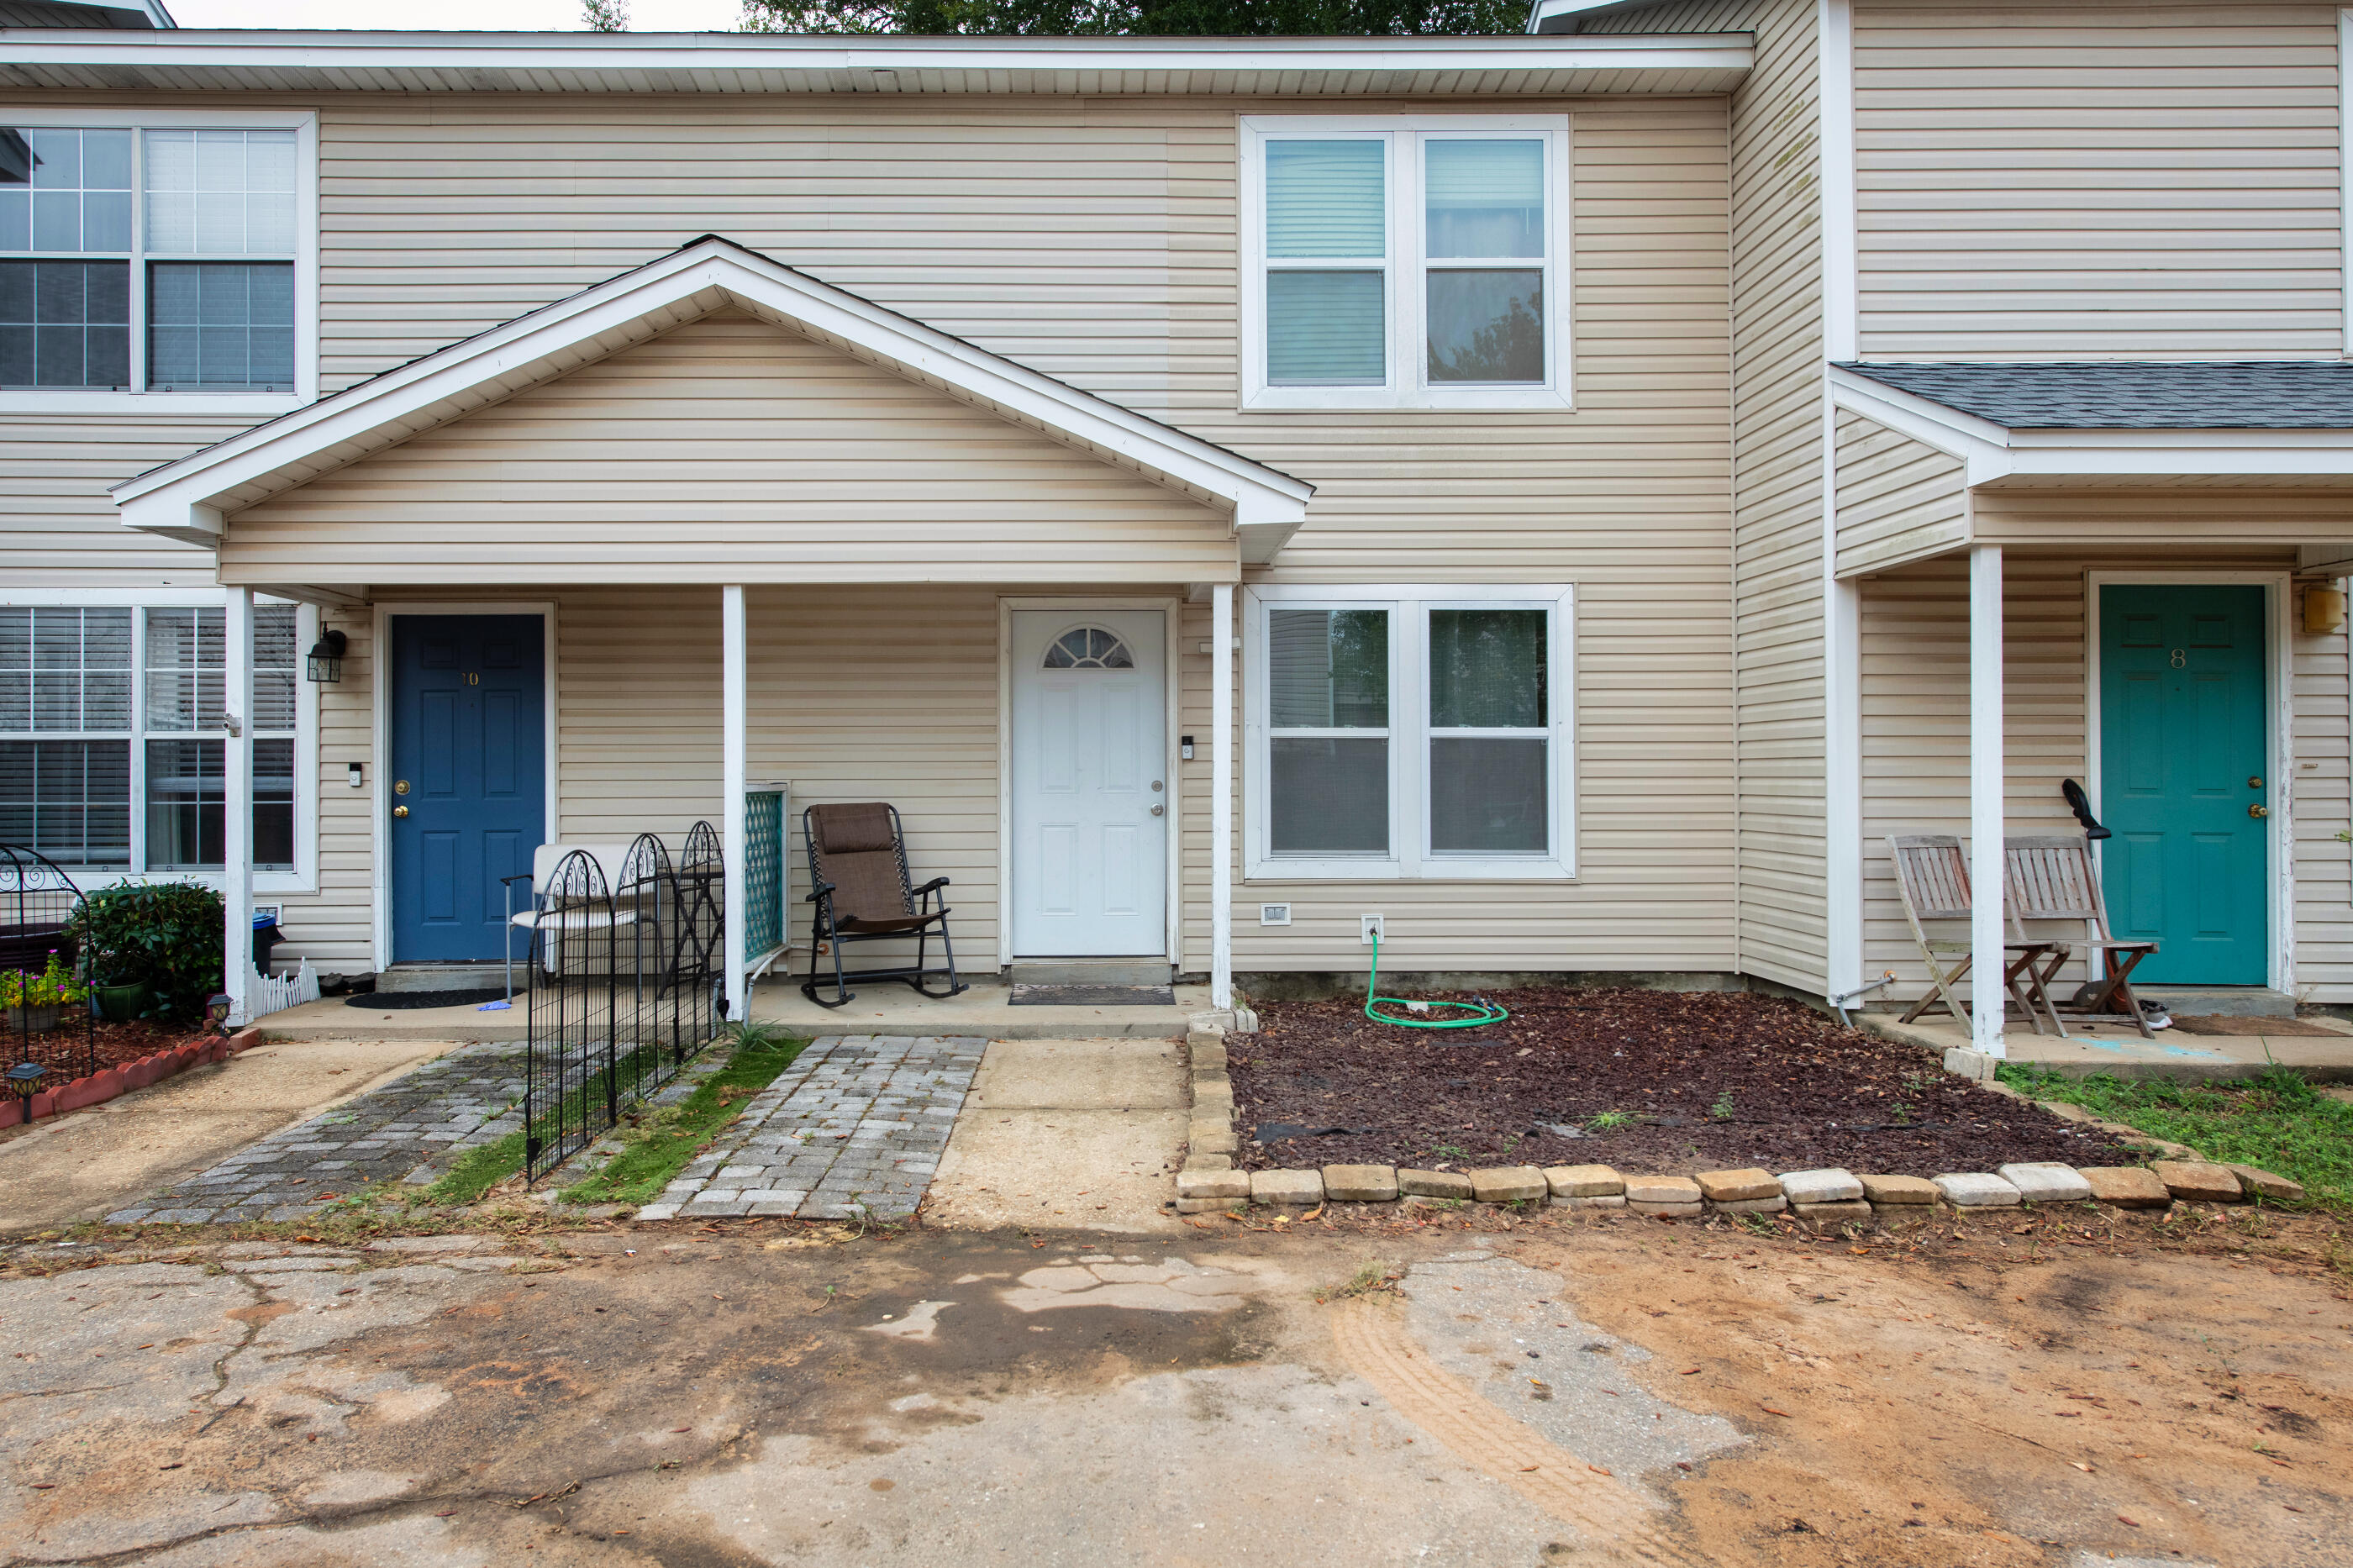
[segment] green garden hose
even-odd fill
[[[1377,933],[1372,938],[1374,952],[1367,986],[1367,1001],[1364,1009],[1365,1016],[1376,1022],[1412,1028],[1435,1029],[1466,1028],[1502,1022],[1510,1016],[1506,1009],[1482,999],[1462,1003],[1387,997],[1377,994],[1379,940]],[[1384,1005],[1453,1010],[1467,1013],[1468,1016],[1419,1018],[1389,1016],[1375,1010]]]

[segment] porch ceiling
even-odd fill
[[[112,491],[127,526],[220,551],[229,542],[228,518],[719,313],[742,312],[902,384],[913,384],[1126,474],[1130,488],[1164,493],[1163,508],[1199,521],[1178,531],[1198,540],[1200,524],[1224,529],[1222,555],[1189,546],[1179,559],[1133,563],[1145,575],[1235,581],[1242,565],[1268,561],[1302,522],[1313,486],[897,314],[728,241],[709,236],[669,256],[134,479]],[[469,581],[428,547],[392,552],[353,549],[330,512],[276,541],[267,563],[224,563],[224,579],[263,585],[311,582],[345,585],[324,601],[362,592],[352,584]],[[647,581],[636,554],[655,547],[663,581],[759,581],[725,559],[699,571],[659,553],[668,531],[649,519],[632,542],[604,530],[585,564],[526,559],[501,563],[506,580],[536,574],[546,581]],[[938,574],[902,536],[876,548],[870,573],[837,559],[825,580],[918,581]],[[1002,575],[1038,581],[1056,542],[1010,527]],[[1106,520],[1099,559],[1077,563],[1094,581],[1116,577],[1126,535]],[[744,505],[730,521],[738,539],[758,531],[759,509]],[[854,535],[858,497],[838,503]],[[1083,529],[1086,501],[1066,508]],[[430,530],[419,530],[415,545],[430,545]]]

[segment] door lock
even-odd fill
[[[2250,776],[2248,780],[2248,787],[2252,789],[2260,789],[2263,787],[2263,780],[2259,776]]]
[[[392,816],[396,818],[406,818],[409,814],[409,808],[405,805],[399,805],[393,807]]]
[[[398,779],[394,785],[394,793],[404,795],[410,792],[410,785],[408,781],[405,779]]]
[[[2266,818],[2269,814],[2267,806],[2259,804],[2251,804],[2248,808],[2248,814],[2250,817],[2258,819]]]

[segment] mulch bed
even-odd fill
[[[1797,1003],[1752,994],[1549,989],[1493,993],[1513,1016],[1502,1025],[1451,1032],[1385,1026],[1363,1016],[1361,998],[1261,1005],[1260,1033],[1228,1042],[1242,1169],[1274,1169],[1354,1163],[1461,1169],[1488,1165],[1606,1163],[1650,1174],[1757,1166],[1778,1172],[1830,1166],[1925,1176],[2037,1160],[2087,1165],[2128,1163],[2115,1138],[1949,1075],[1927,1053],[1852,1031]],[[1626,1125],[1599,1130],[1590,1124],[1609,1111],[1631,1117]]]
[[[205,1026],[171,1025],[150,1020],[114,1022],[100,1020],[95,1023],[96,1070],[120,1066],[191,1041],[213,1037]],[[79,1018],[33,1037],[46,1057],[55,1059],[71,1057],[73,1075],[80,1073],[84,1027]],[[13,1064],[19,1038],[12,1029],[0,1035],[0,1050]],[[57,1070],[51,1071],[48,1088],[65,1080]]]

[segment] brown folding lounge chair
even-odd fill
[[[2094,977],[2060,1007],[2063,1016],[2086,1021],[2129,1022],[2145,1037],[2154,1037],[2127,979],[2138,962],[2159,950],[2155,941],[2121,941],[2112,938],[2100,882],[2086,839],[2080,835],[2011,837],[2005,842],[2005,871],[2010,910],[2022,934],[2025,921],[2056,921],[2080,925],[2084,937],[2070,936],[2054,957],[2042,961],[2038,981],[2046,986],[2075,949],[2084,952]]]
[[[1958,922],[1966,929],[1972,917],[1972,893],[1967,861],[1959,838],[1947,835],[1891,836],[1888,839],[1905,911],[1929,974],[1930,989],[1900,1020],[1910,1024],[1940,1000],[1965,1029],[1971,1024],[1955,988],[1973,965],[1972,940],[1932,937],[1929,923]],[[2020,940],[2005,942],[2003,986],[2038,1034],[2044,1033],[2042,1019],[2047,1016],[2060,1028],[2055,1010],[2041,985],[2042,965],[2055,951],[2063,963],[2067,950],[2052,942]]]
[[[803,815],[813,889],[807,900],[815,906],[809,974],[799,989],[820,1006],[839,1007],[853,998],[849,979],[903,981],[922,994],[942,1000],[969,988],[956,975],[942,893],[951,879],[939,876],[919,888],[911,886],[900,815],[887,803],[812,805]],[[913,936],[918,949],[914,965],[845,972],[841,951],[849,942],[901,940]],[[830,951],[833,998],[819,995],[818,955]],[[927,965],[927,942],[935,931],[943,944],[943,968]],[[946,991],[929,990],[923,982],[935,976],[945,978]]]

